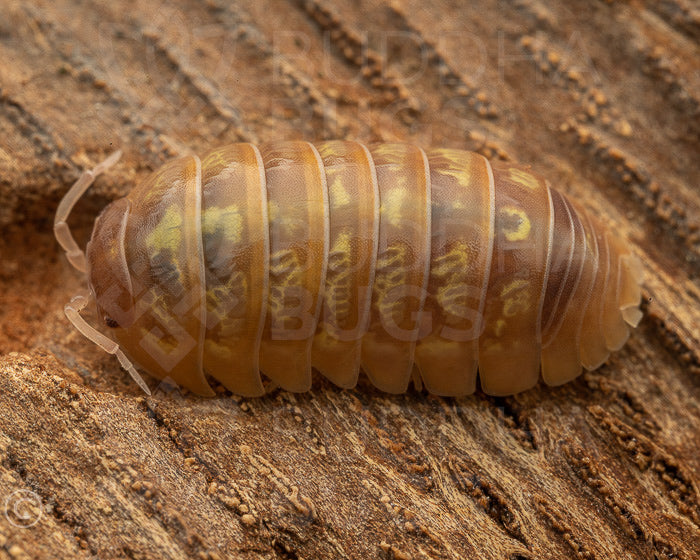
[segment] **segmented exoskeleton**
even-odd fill
[[[620,348],[639,319],[641,269],[625,244],[526,168],[510,163],[491,163],[478,153],[449,149],[424,150],[408,144],[381,144],[368,148],[356,142],[336,141],[317,143],[286,141],[256,146],[242,142],[217,149],[202,157],[186,156],[162,166],[126,197],[109,204],[98,218],[84,256],[64,223],[72,207],[98,174],[116,161],[118,153],[80,179],[66,196],[56,215],[55,234],[76,267],[87,272],[90,292],[67,305],[67,315],[84,334],[114,354],[147,391],[131,362],[158,378],[168,378],[201,395],[213,395],[206,373],[237,394],[257,397],[266,391],[259,372],[287,391],[309,390],[312,366],[341,387],[355,386],[361,366],[375,386],[390,393],[405,392],[412,377],[438,395],[464,395],[475,391],[477,367],[484,392],[496,395],[512,394],[534,386],[540,373],[547,384],[558,385],[602,364],[611,352]],[[116,343],[88,325],[78,313],[93,298]]]

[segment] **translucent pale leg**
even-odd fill
[[[121,150],[117,150],[91,170],[85,171],[64,196],[57,209],[54,222],[54,231],[56,239],[64,250],[70,263],[79,271],[86,272],[87,268],[85,255],[76,242],[66,221],[74,206],[94,181],[97,176],[116,163],[120,158],[122,154]],[[86,294],[80,294],[73,297],[70,302],[65,305],[64,310],[67,317],[78,331],[105,351],[117,357],[121,365],[147,394],[152,394],[145,382],[125,355],[120,349],[119,345],[98,331],[84,320],[80,313],[88,304],[91,298]]]
[[[109,354],[115,355],[118,359],[121,365],[131,376],[134,380],[143,390],[146,394],[151,395],[150,389],[129,360],[124,354],[117,343],[108,338],[86,322],[79,313],[88,305],[90,300],[89,296],[85,294],[80,294],[73,297],[70,302],[65,305],[64,310],[67,317],[78,331]]]
[[[82,272],[86,272],[86,263],[84,251],[80,249],[72,235],[66,221],[75,204],[94,181],[97,176],[116,163],[120,158],[122,154],[121,150],[117,150],[91,170],[85,171],[64,196],[57,209],[54,222],[54,231],[56,239],[65,251],[68,259],[75,268]]]

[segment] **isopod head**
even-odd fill
[[[123,198],[109,204],[98,217],[95,223],[91,238],[86,249],[88,286],[94,295],[99,314],[106,325],[111,328],[128,328],[134,323],[134,312],[132,283],[124,249],[124,237],[131,204],[128,199]]]

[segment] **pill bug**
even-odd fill
[[[477,153],[451,149],[424,150],[409,144],[381,144],[371,147],[348,141],[321,142],[285,141],[260,145],[238,143],[214,150],[200,158],[191,155],[166,163],[127,195],[109,204],[98,217],[85,253],[77,246],[65,222],[73,206],[98,175],[119,160],[119,151],[82,176],[61,201],[55,219],[55,235],[73,266],[87,273],[89,291],[66,304],[66,314],[80,331],[118,359],[144,389],[148,390],[132,363],[159,379],[168,378],[200,395],[213,395],[207,374],[238,395],[259,396],[265,392],[260,371],[275,385],[297,393],[311,388],[312,366],[340,387],[354,387],[361,367],[377,388],[392,393],[405,392],[411,379],[437,395],[456,396],[474,392],[478,371],[482,390],[493,395],[513,394],[533,387],[539,379],[556,386],[600,365],[623,344],[639,321],[641,267],[624,242],[526,168],[512,163],[492,163]],[[112,337],[89,325],[79,313],[92,300]]]

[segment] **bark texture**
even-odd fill
[[[694,0],[460,2],[453,0],[300,1],[110,2],[0,0],[0,508],[0,558],[280,558],[691,559],[700,557],[700,331],[700,9]],[[411,141],[421,145],[473,149],[490,157],[528,162],[555,185],[629,238],[646,267],[644,319],[625,347],[602,368],[558,389],[541,386],[512,398],[435,398],[415,391],[399,396],[382,395],[366,384],[347,392],[318,378],[309,394],[273,393],[262,399],[240,399],[223,392],[213,399],[196,398],[160,384],[152,398],[144,398],[114,360],[83,339],[65,320],[61,306],[84,285],[52,240],[51,224],[58,200],[82,171],[119,146],[126,154],[77,206],[70,223],[84,244],[98,210],[172,156],[231,142],[295,138]]]

